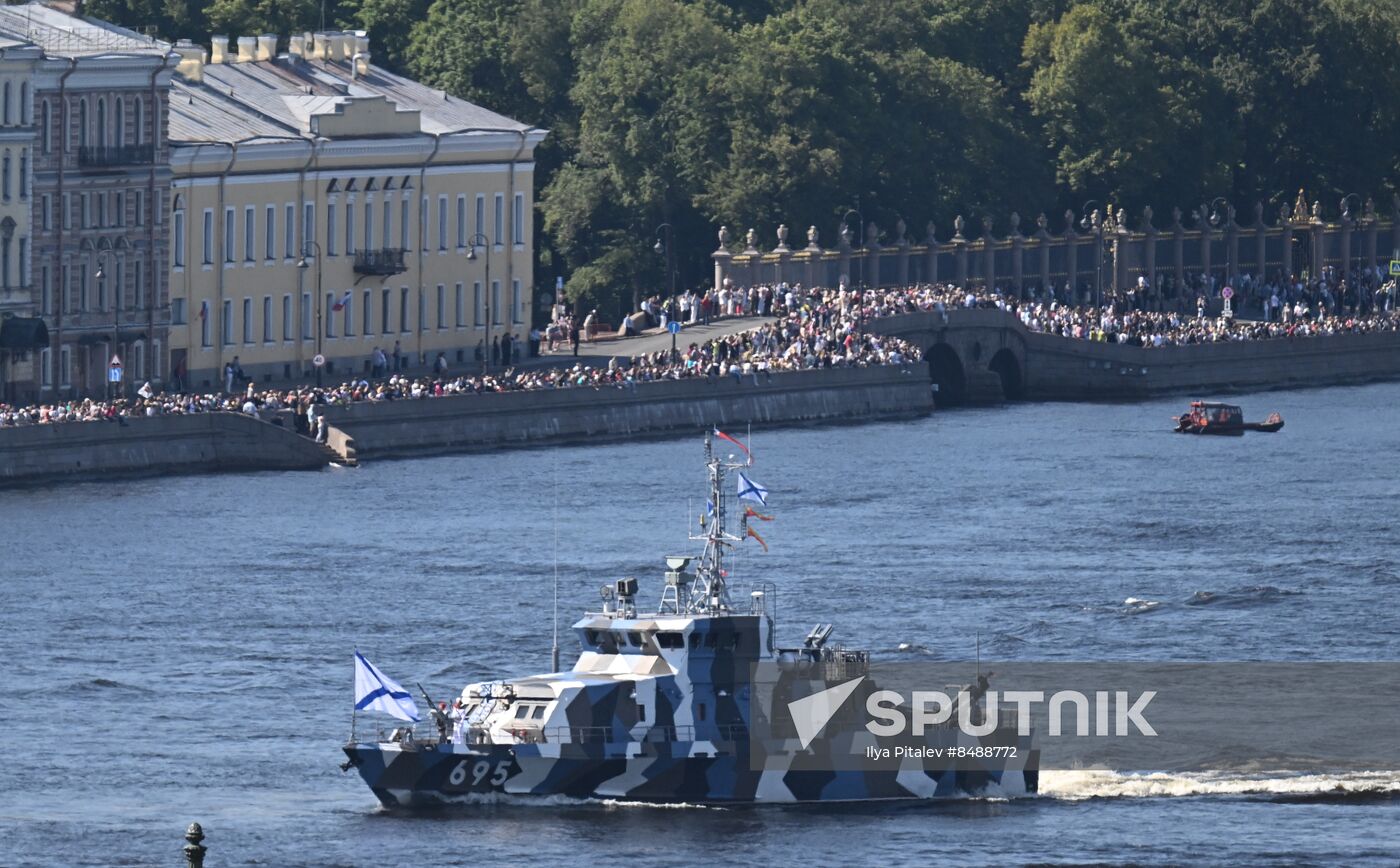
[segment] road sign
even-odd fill
[[[1400,276],[1400,259],[1392,259],[1389,264],[1389,275],[1394,276]]]
[[[109,370],[108,383],[120,383],[123,379],[123,368],[119,363],[115,363],[109,366]]]
[[[1224,299],[1229,299],[1233,298],[1234,292],[1233,288],[1227,285],[1223,289],[1221,294]]]
[[[564,279],[561,275],[556,278],[556,290],[561,292],[564,288]]]
[[[313,357],[312,362],[315,367],[319,368],[325,365],[326,361],[324,355],[318,353]]]
[[[670,333],[674,335],[679,334],[682,328],[681,323],[678,321],[672,320],[668,322],[667,328]]]

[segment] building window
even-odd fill
[[[353,295],[351,291],[347,290],[341,300],[343,304],[343,335],[346,337],[353,337],[355,333],[354,328],[354,319],[353,315],[354,309]]]
[[[113,107],[115,118],[115,139],[114,144],[119,147],[125,144],[125,101],[120,98],[115,98]]]
[[[315,250],[310,241],[316,237],[315,226],[315,204],[308,202],[304,204],[302,234],[302,256],[312,256]]]
[[[385,247],[388,248],[392,243],[393,234],[392,231],[392,218],[393,204],[386,193],[386,197],[383,203],[382,211],[383,235]]]
[[[39,353],[39,362],[41,387],[46,390],[52,389],[53,384],[52,365],[52,355],[50,347],[43,347]]]
[[[400,331],[406,333],[410,330],[409,307],[409,288],[402,286],[400,295],[399,318]]]
[[[88,127],[87,102],[85,98],[79,99],[79,121],[78,125],[79,147],[83,148],[88,146]]]
[[[0,184],[0,194],[5,201],[9,201],[11,197],[11,179],[12,169],[10,152],[6,150],[3,156],[3,169],[0,170],[3,174],[3,180]]]
[[[418,304],[418,320],[417,324],[419,332],[424,332],[428,330],[427,296],[423,288],[420,287],[417,292]]]
[[[446,314],[446,287],[442,284],[437,284],[437,328],[442,329],[447,327]]]
[[[142,258],[136,258],[134,262],[135,270],[135,282],[132,301],[133,308],[142,308],[144,299],[148,297],[145,291],[145,274],[144,270],[145,262]],[[149,297],[154,299],[154,293],[151,293]]]
[[[242,308],[242,335],[244,344],[251,344],[253,340],[252,302],[252,298],[244,298]]]
[[[106,105],[105,98],[99,97],[97,101],[97,126],[95,131],[94,142],[98,147],[104,146],[107,142],[107,128]]]
[[[491,320],[492,326],[497,326],[502,323],[501,300],[501,282],[498,280],[492,280],[490,289]]]
[[[387,335],[391,333],[391,321],[390,317],[391,309],[391,290],[386,288],[382,290],[381,311],[381,333]]]
[[[86,229],[91,227],[91,202],[89,194],[84,193],[79,196],[80,211],[79,220],[80,228]]]
[[[144,190],[138,190],[134,192],[135,200],[135,225],[138,227],[144,227],[146,223],[146,198]]]
[[[230,264],[234,262],[235,239],[235,208],[227,207],[224,212],[224,262]]]
[[[465,327],[465,296],[463,283],[457,283],[455,287],[455,323],[458,328]]]
[[[265,207],[264,259],[270,261],[274,260],[276,255],[276,208],[273,204]]]
[[[336,247],[337,227],[337,209],[336,204],[332,202],[327,205],[327,229],[326,248],[325,252],[329,256],[337,255]]]
[[[312,318],[312,295],[308,292],[302,293],[302,308],[301,312],[302,326],[302,336],[303,340],[311,340],[314,336]]]
[[[213,261],[213,213],[211,209],[205,209],[203,213],[203,256],[202,261],[204,265],[211,265]]]
[[[480,235],[484,243],[486,236],[485,213],[485,198],[484,194],[477,194],[475,201],[475,233]]]
[[[283,296],[282,313],[283,324],[282,335],[284,341],[290,341],[294,339],[293,322],[293,302],[292,295],[288,294]]]
[[[283,252],[284,258],[289,259],[294,258],[295,248],[295,205],[287,202],[285,209]]]
[[[41,301],[40,312],[44,315],[52,315],[54,311],[51,282],[50,268],[46,265],[41,268]]]
[[[29,174],[28,153],[27,149],[22,149],[20,155],[18,185],[19,189],[19,195],[21,199],[27,199],[29,195]]]
[[[20,97],[19,110],[19,123],[22,125],[30,123],[30,94],[29,87],[27,82],[21,82],[19,90]]]
[[[245,262],[252,263],[255,259],[255,240],[256,236],[255,217],[255,209],[251,206],[246,206],[244,216],[244,256]]]
[[[516,325],[523,325],[523,307],[521,303],[521,281],[517,279],[512,280],[511,297],[511,307],[512,323]]]
[[[3,121],[6,126],[13,124],[11,101],[11,85],[8,81],[3,84]]]
[[[138,97],[134,100],[134,131],[136,144],[143,144],[145,139],[144,120],[144,102],[142,98]]]
[[[233,317],[232,300],[224,300],[222,308],[221,339],[224,346],[231,346],[233,343]]]
[[[186,303],[186,298],[171,298],[171,325],[185,325],[187,312]]]
[[[477,329],[483,327],[484,321],[482,283],[476,280],[473,284],[473,291],[474,325]]]
[[[457,241],[457,247],[460,249],[466,247],[468,225],[466,217],[466,198],[464,194],[459,194],[456,201]]]
[[[119,310],[123,309],[126,299],[125,286],[125,261],[118,259],[115,265],[114,272],[113,301],[113,310]]]
[[[183,267],[185,263],[185,214],[183,209],[174,212],[173,231],[173,246],[172,255],[175,267]]]
[[[410,235],[409,220],[409,214],[410,202],[406,197],[401,201],[400,227],[401,249],[407,251],[409,248]]]
[[[428,219],[429,202],[428,198],[425,194],[421,199],[419,226],[420,248],[425,251],[429,250]]]
[[[355,211],[353,202],[347,202],[345,208],[345,254],[352,255],[355,251]]]
[[[201,322],[201,346],[208,349],[211,345],[211,318],[209,312],[209,303],[207,300],[201,302],[200,318]]]
[[[71,385],[71,351],[69,345],[63,345],[60,350],[59,381],[60,388],[69,388]]]
[[[43,151],[46,155],[52,152],[50,121],[50,108],[48,100],[41,101],[41,110],[40,114],[42,145]]]
[[[372,290],[367,289],[363,291],[362,302],[362,331],[365,336],[371,335],[373,330],[372,325],[372,299],[373,295]]]
[[[494,200],[495,207],[494,214],[494,232],[492,238],[494,244],[498,246],[503,243],[504,197],[502,193],[496,193]]]
[[[151,370],[152,378],[157,380],[161,379],[162,342],[158,339],[152,339]]]
[[[448,226],[448,197],[444,195],[440,195],[438,199],[438,250],[447,250]]]
[[[374,249],[373,204],[367,201],[364,206],[364,249],[368,251]]]
[[[270,344],[273,340],[273,305],[271,296],[265,296],[263,302],[262,309],[263,326],[262,330],[263,334],[263,341]]]
[[[511,240],[514,245],[521,246],[525,244],[525,221],[524,194],[517,192],[514,196],[512,208],[512,223],[513,227]]]

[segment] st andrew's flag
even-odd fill
[[[403,687],[380,671],[361,654],[355,651],[355,706],[356,711],[369,710],[381,711],[402,720],[416,722],[421,720],[415,700]]]
[[[738,499],[754,501],[766,506],[766,501],[768,490],[750,479],[746,474],[741,471],[738,474]]]

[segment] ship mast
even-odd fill
[[[726,550],[742,541],[726,531],[729,495],[725,481],[729,471],[746,465],[739,463],[726,463],[714,453],[712,435],[707,433],[705,439],[705,454],[710,490],[708,504],[714,508],[701,536],[691,536],[691,540],[703,540],[706,546],[696,570],[696,587],[687,604],[687,611],[694,613],[720,614],[732,611],[727,586],[727,571],[724,565]]]

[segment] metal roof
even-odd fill
[[[523,131],[532,127],[373,65],[365,76],[353,76],[351,62],[312,60],[283,54],[274,60],[214,64],[205,62],[200,84],[177,75],[171,88],[170,135],[172,142],[240,141],[260,137],[311,137],[310,117],[334,112],[337,105],[355,97],[383,96],[400,111],[419,110],[422,133],[446,133],[468,129]]]
[[[59,57],[72,57],[114,54],[142,54],[165,56],[170,46],[158,40],[106,22],[76,17],[36,2],[26,4],[0,6],[0,33],[42,48],[46,54]]]

